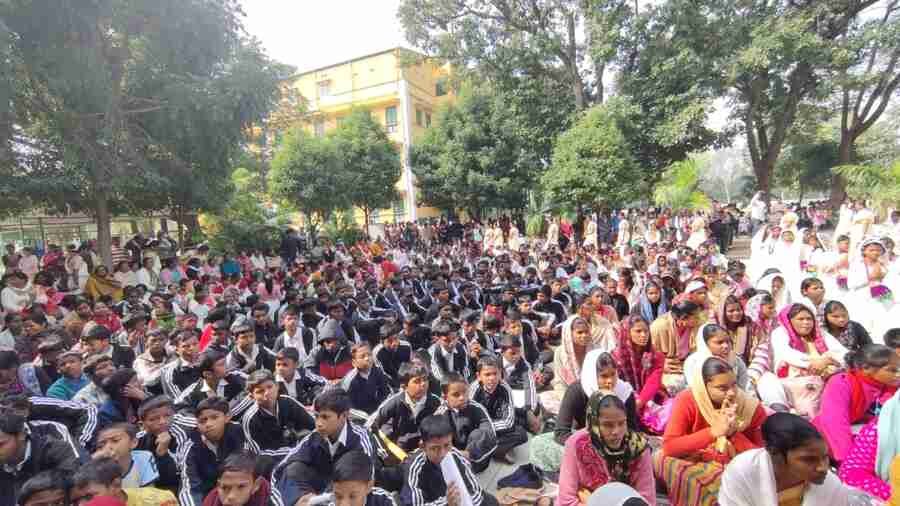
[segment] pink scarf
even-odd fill
[[[807,354],[808,350],[803,339],[799,336],[793,327],[789,315],[792,308],[802,304],[794,304],[784,308],[778,315],[778,319],[782,326],[786,331],[789,337],[789,345],[794,349]],[[815,317],[813,317],[813,326],[814,344],[818,353],[823,354],[828,351],[823,338],[815,321]]]

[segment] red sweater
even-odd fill
[[[711,433],[710,426],[702,416],[689,388],[676,396],[674,407],[663,437],[663,455],[694,461],[716,461],[726,464],[732,457],[717,452],[713,447],[715,440]],[[737,453],[764,446],[761,428],[767,416],[763,407],[758,405],[750,423],[744,431],[736,433],[728,438]]]

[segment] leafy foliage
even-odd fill
[[[550,205],[563,207],[601,205],[609,207],[618,207],[637,199],[643,186],[642,173],[616,117],[613,106],[609,103],[589,109],[572,128],[560,136],[554,151],[552,167],[541,176],[541,184]]]
[[[888,167],[876,165],[846,165],[837,167],[833,169],[835,173],[843,177],[847,182],[848,195],[856,199],[868,199],[874,202],[876,206],[884,208],[895,206],[900,199],[900,159]]]
[[[230,180],[234,190],[232,198],[224,203],[223,207],[219,213],[202,215],[201,220],[203,230],[209,239],[210,246],[215,250],[224,252],[245,251],[256,249],[261,250],[278,243],[281,227],[287,223],[286,216],[277,217],[262,204],[266,197],[261,193],[262,185],[259,173],[240,166],[232,172]]]
[[[709,207],[710,203],[707,197],[699,188],[703,162],[697,158],[693,157],[685,160],[673,163],[665,172],[653,192],[653,199],[655,204],[677,210],[690,210]]]

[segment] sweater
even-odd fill
[[[590,444],[590,433],[584,429],[576,432],[566,441],[562,459],[558,485],[559,489],[556,501],[556,506],[581,506],[581,501],[578,495],[579,490],[587,488],[589,483],[597,480],[587,480],[588,476],[596,477],[605,475],[608,479],[609,475],[605,460],[597,454],[597,460],[586,461],[579,459],[577,452],[581,445]],[[652,506],[656,506],[656,488],[653,470],[653,459],[651,450],[648,446],[639,459],[631,464],[629,484]],[[594,486],[594,490],[604,484]]]
[[[87,385],[89,381],[85,375],[82,375],[81,377],[74,380],[66,377],[61,377],[52,384],[47,391],[47,396],[63,400],[71,400],[77,392]]]
[[[855,488],[861,489],[871,495],[886,501],[891,498],[891,485],[883,480],[876,472],[876,461],[878,445],[878,427],[877,418],[870,422],[858,433],[840,466],[838,475],[842,482]]]
[[[689,460],[706,462],[715,461],[725,464],[731,459],[726,455],[720,454],[712,449],[716,439],[712,436],[710,426],[701,414],[691,391],[686,389],[676,397],[671,415],[663,437],[662,455]],[[745,430],[731,435],[728,439],[734,447],[736,453],[764,446],[761,428],[767,416],[763,406],[758,405],[751,421]]]

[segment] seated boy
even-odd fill
[[[369,431],[348,421],[351,400],[345,392],[337,389],[331,389],[321,394],[315,401],[314,407],[316,414],[316,430],[305,437],[300,442],[272,472],[275,505],[293,506],[301,497],[325,493],[332,484],[335,463],[345,454],[352,451],[361,451],[370,459],[374,459],[374,443]]]
[[[246,374],[259,370],[274,371],[276,358],[272,351],[256,342],[256,333],[250,322],[241,321],[232,327],[232,334],[236,337],[234,346],[227,356],[226,367],[230,370],[238,370]]]
[[[512,391],[508,384],[502,381],[502,373],[498,360],[490,357],[479,359],[478,365],[477,380],[471,386],[470,392],[472,400],[484,406],[492,420],[498,439],[498,447],[493,457],[509,462],[507,454],[511,450],[527,441],[527,434],[524,421],[517,421],[515,404]]]
[[[280,349],[276,355],[275,378],[279,388],[279,395],[286,395],[295,399],[305,406],[311,405],[316,397],[323,389],[327,385],[327,381],[323,378],[306,369],[300,362],[298,349],[291,347]]]
[[[349,395],[352,409],[365,413],[366,417],[375,411],[378,407],[392,392],[390,380],[381,368],[373,363],[371,349],[368,343],[354,344],[351,348],[352,363],[354,367],[341,381],[341,386]]]
[[[198,352],[198,339],[195,329],[177,331],[174,341],[177,359],[163,367],[160,377],[164,393],[174,399],[180,396],[182,392],[201,378],[201,374],[196,365]]]
[[[441,382],[444,375],[451,372],[456,372],[467,378],[471,378],[471,372],[469,354],[466,346],[459,341],[458,330],[448,322],[440,322],[433,327],[433,333],[437,340],[428,350],[432,360],[431,369],[432,374]]]
[[[186,388],[175,400],[176,409],[194,408],[204,399],[211,397],[219,397],[231,402],[243,394],[245,390],[245,376],[237,371],[227,371],[226,362],[226,356],[220,352],[213,350],[207,350],[201,354],[196,367],[202,377]]]
[[[400,385],[395,381],[398,376],[400,364],[411,361],[412,348],[409,342],[401,339],[399,335],[402,329],[395,324],[387,323],[380,328],[381,342],[374,348],[373,353],[376,364],[380,365],[385,374],[391,379],[392,387],[396,388]]]
[[[243,415],[241,424],[250,449],[257,454],[263,453],[281,458],[301,439],[304,433],[315,429],[315,420],[298,401],[285,395],[279,395],[273,374],[265,370],[258,370],[250,375],[247,381],[247,392],[253,403]]]
[[[44,506],[65,505],[69,494],[68,485],[68,477],[63,470],[45,470],[40,472],[23,483],[18,495],[18,502],[14,503],[23,506]]]
[[[370,456],[359,450],[354,450],[346,453],[338,459],[334,466],[333,479],[333,488],[334,502],[343,506],[396,506],[392,495],[383,489],[374,486],[373,474],[373,463]]]
[[[333,383],[337,383],[353,368],[349,348],[346,343],[346,335],[340,323],[336,320],[323,321],[323,325],[320,325],[318,344],[312,351],[309,356],[306,364],[309,370]]]
[[[75,351],[69,350],[60,355],[58,361],[58,365],[61,375],[47,390],[47,396],[63,400],[71,400],[77,392],[87,385],[89,381],[82,369],[83,359],[80,353]]]
[[[524,358],[522,352],[522,342],[518,336],[505,334],[501,337],[500,348],[500,363],[502,367],[502,377],[517,396],[516,408],[521,410],[523,415],[526,410],[536,414],[538,404],[538,398],[535,385],[535,375],[530,365]]]
[[[72,504],[81,505],[99,496],[107,496],[117,499],[130,506],[152,505],[157,506],[179,506],[172,492],[151,487],[133,488],[125,485],[122,475],[124,470],[116,459],[108,457],[95,458],[95,459],[81,467],[74,474],[70,500]]]
[[[97,354],[110,356],[114,364],[117,368],[131,368],[136,357],[135,352],[130,348],[111,343],[111,331],[102,325],[95,325],[88,330],[87,334],[82,338],[82,342],[85,349],[89,355]]]
[[[484,492],[472,471],[465,456],[453,446],[453,429],[447,415],[428,416],[421,422],[421,449],[411,456],[405,464],[405,482],[400,494],[400,503],[404,506],[428,504],[445,504],[449,506],[460,506],[465,503],[480,506],[497,505],[496,499]]]
[[[137,436],[138,430],[136,426],[126,423],[114,423],[101,430],[97,435],[96,448],[92,459],[108,458],[113,459],[118,465],[121,470],[121,487],[126,488],[136,488],[155,485],[160,476],[153,454],[147,451],[136,449],[138,442]]]
[[[227,457],[221,466],[216,486],[203,501],[203,506],[267,506],[270,502],[271,488],[267,480],[258,473],[257,459],[251,454],[247,452],[238,452]]]
[[[172,401],[167,396],[156,396],[148,399],[142,403],[138,410],[138,415],[143,429],[138,435],[138,443],[135,449],[149,452],[154,456],[159,475],[156,485],[161,488],[177,491],[179,484],[179,473],[176,462],[176,455],[178,455],[178,442],[170,431],[175,413]]]
[[[180,472],[181,480],[181,489],[179,495],[180,506],[201,506],[204,498],[215,487],[220,465],[228,456],[244,449],[246,445],[246,440],[240,424],[231,421],[228,402],[221,398],[211,397],[200,402],[196,409],[197,428],[184,432],[177,438],[184,443],[181,453],[183,460]],[[176,427],[175,432],[184,431]]]
[[[434,413],[440,405],[440,398],[428,393],[428,371],[423,367],[409,363],[401,365],[399,380],[401,384],[401,390],[387,398],[368,420],[366,426],[376,434],[380,432],[405,452],[411,452],[419,446],[419,425],[424,418]]]
[[[476,402],[469,400],[469,385],[461,375],[455,373],[451,373],[446,376],[442,384],[443,396],[443,403],[436,413],[447,415],[453,429],[453,444],[470,462],[474,472],[479,473],[485,470],[490,462],[490,458],[497,446],[497,438],[492,421],[485,408]]]

